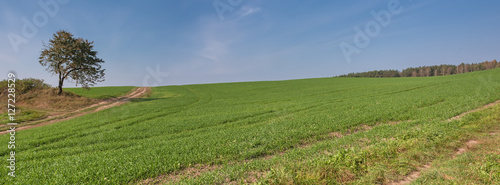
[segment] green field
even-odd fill
[[[93,87],[88,90],[81,88],[64,88],[64,91],[72,92],[81,96],[87,97],[89,98],[102,99],[119,97],[125,95],[131,91],[133,89],[137,87],[131,86],[118,86],[116,87]]]
[[[151,97],[63,122],[16,132],[16,178],[7,177],[8,167],[0,168],[0,182],[8,184],[115,184],[138,183],[142,180],[176,172],[181,174],[169,180],[179,183],[198,184],[261,182],[271,184],[304,183],[314,184],[359,183],[363,184],[384,183],[402,178],[419,166],[454,152],[472,132],[487,128],[498,126],[498,122],[473,122],[487,115],[493,115],[500,108],[471,114],[458,121],[445,121],[450,118],[500,99],[500,68],[491,70],[447,76],[410,78],[329,78],[266,82],[255,82],[154,87]],[[91,97],[105,97],[107,92],[112,92],[112,96],[128,91],[133,87],[93,88],[94,91],[76,93]],[[6,135],[1,135],[0,140],[6,144],[0,151],[5,166],[8,155],[7,143],[10,138]],[[198,175],[182,174],[182,169],[200,168]]]

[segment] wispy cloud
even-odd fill
[[[203,39],[203,45],[204,45],[200,52],[200,55],[205,58],[216,63],[220,64],[228,52],[228,48],[231,43],[231,41],[227,39],[220,39],[216,37],[212,31],[208,31],[205,35]]]
[[[221,63],[221,57],[223,57],[227,52],[227,46],[226,44],[216,40],[212,40],[207,42],[205,48],[202,49],[201,54],[204,57],[216,63]]]
[[[262,9],[259,7],[245,6],[243,7],[239,10],[237,14],[239,15],[238,17],[240,18],[256,13],[260,11]]]
[[[215,19],[210,19],[201,21],[199,35],[201,35],[201,42],[202,46],[199,52],[200,56],[218,64],[221,64],[227,58],[231,51],[230,46],[236,43],[241,40],[243,35],[244,35],[244,31],[238,29],[238,21],[227,21],[221,22]]]

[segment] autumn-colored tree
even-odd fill
[[[426,68],[425,66],[425,74],[427,77],[431,76],[431,68],[427,66]]]
[[[71,79],[75,80],[76,84],[80,84],[84,88],[88,88],[98,82],[104,81],[104,69],[101,69],[101,63],[105,62],[96,56],[98,52],[93,50],[93,41],[91,42],[85,39],[79,38],[74,38],[72,34],[66,31],[62,30],[53,34],[53,38],[49,40],[49,44],[44,44],[44,47],[39,58],[39,63],[46,68],[46,70],[58,76],[59,82],[58,86],[59,90],[58,95],[62,94],[62,90],[63,84],[66,79]]]
[[[457,66],[457,72],[458,74],[463,73],[464,73],[464,63],[461,63],[461,64]]]
[[[453,68],[451,67],[447,67],[446,71],[446,75],[451,75],[453,71]]]
[[[496,61],[485,61],[484,63],[486,64],[484,64],[486,67],[486,69],[491,69],[495,68],[496,64]]]
[[[416,71],[412,71],[412,77],[417,77],[418,75]]]
[[[464,67],[464,73],[470,72],[470,64],[466,64]]]

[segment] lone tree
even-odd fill
[[[58,94],[61,95],[63,90],[62,89],[64,81],[69,78],[75,80],[76,84],[80,84],[83,88],[87,89],[91,86],[95,85],[95,83],[104,81],[104,69],[101,69],[101,63],[105,62],[101,59],[96,57],[97,51],[93,51],[93,41],[91,42],[85,39],[79,38],[74,38],[72,34],[66,31],[62,30],[55,33],[52,39],[49,40],[49,44],[44,43],[44,47],[39,58],[39,63],[46,68],[46,70],[53,74],[58,75],[59,78],[59,82],[58,86],[59,90]]]

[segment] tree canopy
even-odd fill
[[[46,70],[53,74],[58,75],[59,79],[59,94],[61,94],[63,85],[65,80],[70,79],[74,80],[76,84],[88,89],[90,86],[94,86],[98,82],[104,81],[105,69],[102,69],[101,64],[105,62],[96,56],[98,52],[93,50],[93,42],[82,38],[76,38],[69,32],[62,30],[53,34],[53,38],[50,39],[48,44],[44,43],[44,47],[39,58],[39,63],[46,68]]]

